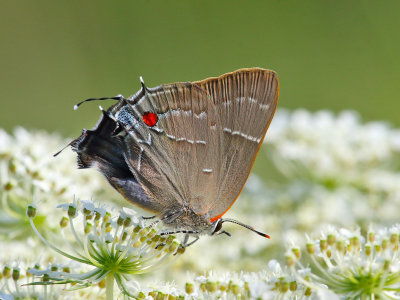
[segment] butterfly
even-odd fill
[[[79,168],[97,168],[114,188],[128,201],[152,213],[168,230],[162,234],[185,233],[185,239],[183,245],[187,246],[195,242],[203,234],[230,234],[222,229],[223,222],[232,222],[245,227],[265,237],[269,236],[247,225],[235,220],[222,217],[231,207],[238,197],[248,177],[277,106],[279,91],[278,77],[274,71],[258,68],[247,68],[200,81],[165,84],[149,89],[141,78],[141,89],[129,98],[125,98],[121,95],[109,98],[93,98],[80,102],[75,108],[87,101],[113,99],[119,101],[103,112],[100,119],[92,130],[83,130],[82,135],[70,143],[78,158]],[[195,239],[188,244],[190,235]]]

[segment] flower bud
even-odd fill
[[[382,242],[382,244],[381,245],[383,250],[387,249],[388,245],[388,240],[387,239],[383,239]]]
[[[176,253],[180,255],[184,253],[186,248],[184,247],[179,247]]]
[[[319,245],[320,243],[320,248],[321,252],[323,252],[327,249],[328,245],[327,240],[323,239],[321,239]]]
[[[293,292],[297,290],[297,282],[295,281],[293,281],[289,283],[289,290]]]
[[[4,185],[4,189],[5,191],[9,191],[13,188],[13,184],[10,182],[9,182]]]
[[[42,281],[44,282],[48,282],[50,279],[50,278],[49,274],[44,274],[42,277]]]
[[[168,252],[173,253],[178,249],[179,245],[179,243],[175,241],[170,245],[170,246],[168,250]]]
[[[188,294],[192,294],[194,291],[194,287],[192,283],[186,283],[185,288],[185,292]]]
[[[67,227],[68,223],[69,223],[69,219],[67,217],[63,216],[60,221],[60,223],[59,223],[61,228],[63,228]]]
[[[206,283],[206,287],[207,291],[212,293],[216,291],[217,289],[217,284],[214,282],[207,281]]]
[[[151,239],[152,238],[156,235],[157,232],[156,229],[152,228],[149,233],[148,232],[147,238]]]
[[[173,241],[174,243],[175,237],[176,236],[170,235],[169,235],[166,241],[167,246],[168,245],[172,243]]]
[[[234,295],[237,296],[240,294],[240,289],[239,285],[235,284],[232,284],[231,286],[231,290]]]
[[[293,267],[296,263],[296,261],[294,257],[295,256],[288,254],[290,255],[286,255],[285,258],[286,263],[289,267]]]
[[[91,223],[87,222],[84,227],[84,232],[86,235],[90,233],[93,226]]]
[[[280,281],[279,287],[279,291],[282,293],[286,293],[289,289],[289,283],[285,281],[281,280],[283,281]]]
[[[123,226],[125,227],[129,227],[131,225],[132,221],[133,220],[129,217],[127,217],[124,222]]]
[[[103,218],[103,222],[108,222],[111,218],[111,214],[108,212],[106,212]]]
[[[307,243],[306,245],[306,249],[308,254],[313,255],[315,252],[315,247],[314,243]]]
[[[369,244],[365,245],[365,254],[367,257],[371,255],[372,251],[371,246],[372,245]]]
[[[300,253],[301,253],[299,248],[295,247],[297,248],[292,248],[292,251],[293,253],[297,259],[300,259]]]
[[[368,232],[368,240],[371,244],[372,243],[375,241],[375,232]]]
[[[98,283],[98,286],[102,289],[106,288],[106,280],[104,279]]]
[[[392,233],[390,237],[390,243],[393,244],[397,244],[398,242],[399,237],[397,233]]]
[[[37,209],[35,205],[33,204],[29,204],[27,208],[27,216],[31,219],[35,218],[37,211]]]
[[[10,278],[11,276],[11,268],[7,266],[4,266],[3,271],[2,273],[5,278]]]
[[[328,245],[333,246],[331,245],[335,244],[336,240],[336,236],[333,234],[329,234],[327,237],[327,241]]]
[[[76,206],[71,204],[71,205],[68,206],[68,216],[71,218],[75,218],[77,214],[77,210]]]
[[[150,231],[148,227],[144,227],[146,228],[141,229],[139,233],[139,235],[143,237],[147,235],[149,232]]]
[[[201,283],[200,286],[200,288],[204,294],[207,290],[206,287],[206,284],[205,283]]]
[[[124,223],[125,219],[120,215],[117,220],[117,224],[118,226],[122,226]]]
[[[12,273],[12,277],[14,281],[17,281],[20,277],[20,269],[18,268],[13,268]]]

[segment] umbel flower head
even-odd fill
[[[290,269],[286,267],[282,268],[277,261],[271,260],[263,271],[255,273],[235,272],[228,272],[224,273],[214,272],[209,272],[203,276],[199,276],[188,280],[182,290],[170,285],[158,286],[152,289],[142,290],[137,294],[137,298],[146,298],[150,296],[154,299],[233,299],[272,299],[302,300],[320,299],[331,296],[327,290],[323,288],[313,289],[297,280],[295,276]]]
[[[272,123],[268,133],[268,138],[264,141],[270,144],[266,149],[272,157],[272,161],[283,174],[291,178],[305,178],[331,186],[346,184],[354,185],[369,179],[369,174],[378,171],[389,171],[398,169],[399,165],[398,156],[400,152],[400,130],[392,128],[383,122],[371,122],[363,124],[355,111],[344,111],[336,116],[331,111],[320,111],[312,113],[302,109],[291,112],[280,110]]]
[[[40,201],[44,205],[35,221],[37,227],[48,226],[47,217],[54,206],[61,201],[68,201],[76,191],[85,191],[89,196],[102,194],[106,192],[103,184],[103,179],[97,173],[79,172],[76,167],[76,159],[72,152],[65,151],[61,158],[54,158],[52,154],[60,150],[60,146],[68,143],[58,135],[39,131],[29,131],[19,126],[12,136],[0,128],[0,237],[14,241],[18,239],[22,240],[32,235],[32,231],[26,218],[25,211],[29,203]]]
[[[0,264],[0,300],[6,300],[29,299],[63,300],[61,299],[81,299],[92,300],[104,299],[105,293],[103,281],[99,285],[94,286],[90,289],[72,291],[72,285],[46,285],[45,283],[49,278],[59,276],[59,274],[71,272],[71,267],[67,265],[61,265],[49,263],[45,264],[38,262],[34,264],[19,261],[18,263],[12,262],[5,264]],[[37,284],[33,283],[37,280],[41,280]],[[65,287],[70,290],[67,292]]]
[[[62,250],[44,238],[34,225],[33,220],[36,214],[37,208],[31,204],[26,211],[34,230],[44,243],[63,256],[82,265],[82,271],[77,273],[57,273],[55,277],[49,277],[47,281],[40,284],[73,283],[77,286],[84,287],[99,283],[105,280],[107,299],[112,299],[114,280],[123,294],[131,295],[130,289],[127,288],[127,281],[131,286],[135,281],[132,275],[148,272],[164,264],[184,250],[174,236],[162,236],[159,231],[151,226],[144,226],[142,221],[134,215],[133,211],[127,209],[114,216],[103,207],[97,207],[90,201],[75,202],[58,206],[66,211],[66,215],[60,219],[61,239],[56,243],[61,243],[68,247],[68,251]]]
[[[309,239],[305,247],[305,251],[301,251],[299,247],[293,247],[287,257],[287,262],[299,281],[307,285],[312,286],[318,283],[326,286],[337,295],[344,299],[400,299],[400,264],[399,247],[400,225],[395,225],[389,229],[385,228],[376,232],[371,228],[365,237],[361,235],[359,230],[351,231],[345,229],[337,230],[332,227],[322,233],[320,237],[315,240]],[[304,268],[302,261],[310,260],[312,272],[305,277],[301,272]]]

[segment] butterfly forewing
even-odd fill
[[[125,110],[129,109],[132,119],[122,124],[128,133],[125,139],[127,162],[145,191],[155,204],[166,207],[160,210],[161,213],[191,205],[192,209],[199,214],[207,212],[210,207],[209,197],[215,198],[219,179],[209,170],[215,168],[211,163],[210,157],[216,150],[212,144],[217,138],[218,133],[215,129],[210,133],[210,126],[217,126],[218,118],[215,107],[204,90],[191,83],[177,83],[146,90],[140,99],[128,100],[124,108],[113,111],[115,119],[126,120]],[[148,126],[143,120],[143,116],[147,111],[157,114],[157,123],[153,126]],[[130,148],[129,145],[136,145]]]
[[[159,215],[166,214],[184,207],[188,208],[198,215],[208,215],[212,221],[220,217],[233,203],[243,187],[276,108],[278,95],[278,83],[276,75],[273,71],[255,68],[241,70],[218,77],[192,83],[179,83],[159,86],[153,89],[144,88],[134,97],[108,111],[118,121],[128,134],[125,138],[125,159],[129,167],[155,207]]]

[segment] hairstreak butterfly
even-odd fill
[[[196,241],[200,234],[230,234],[222,230],[222,223],[232,222],[245,227],[265,237],[269,236],[235,220],[222,218],[238,197],[247,179],[277,106],[279,88],[277,75],[274,71],[257,68],[249,68],[195,82],[185,82],[161,85],[154,88],[147,88],[141,78],[142,88],[134,95],[126,99],[121,95],[109,98],[93,98],[80,102],[75,108],[86,101],[113,99],[119,101],[106,110],[102,110],[102,116],[93,130],[86,130],[70,144],[78,156],[78,164],[80,168],[96,167],[107,179],[111,185],[129,201],[152,213],[162,221],[169,231],[163,234],[186,233],[184,245],[189,245]],[[194,236],[194,240],[189,244],[189,236]]]

